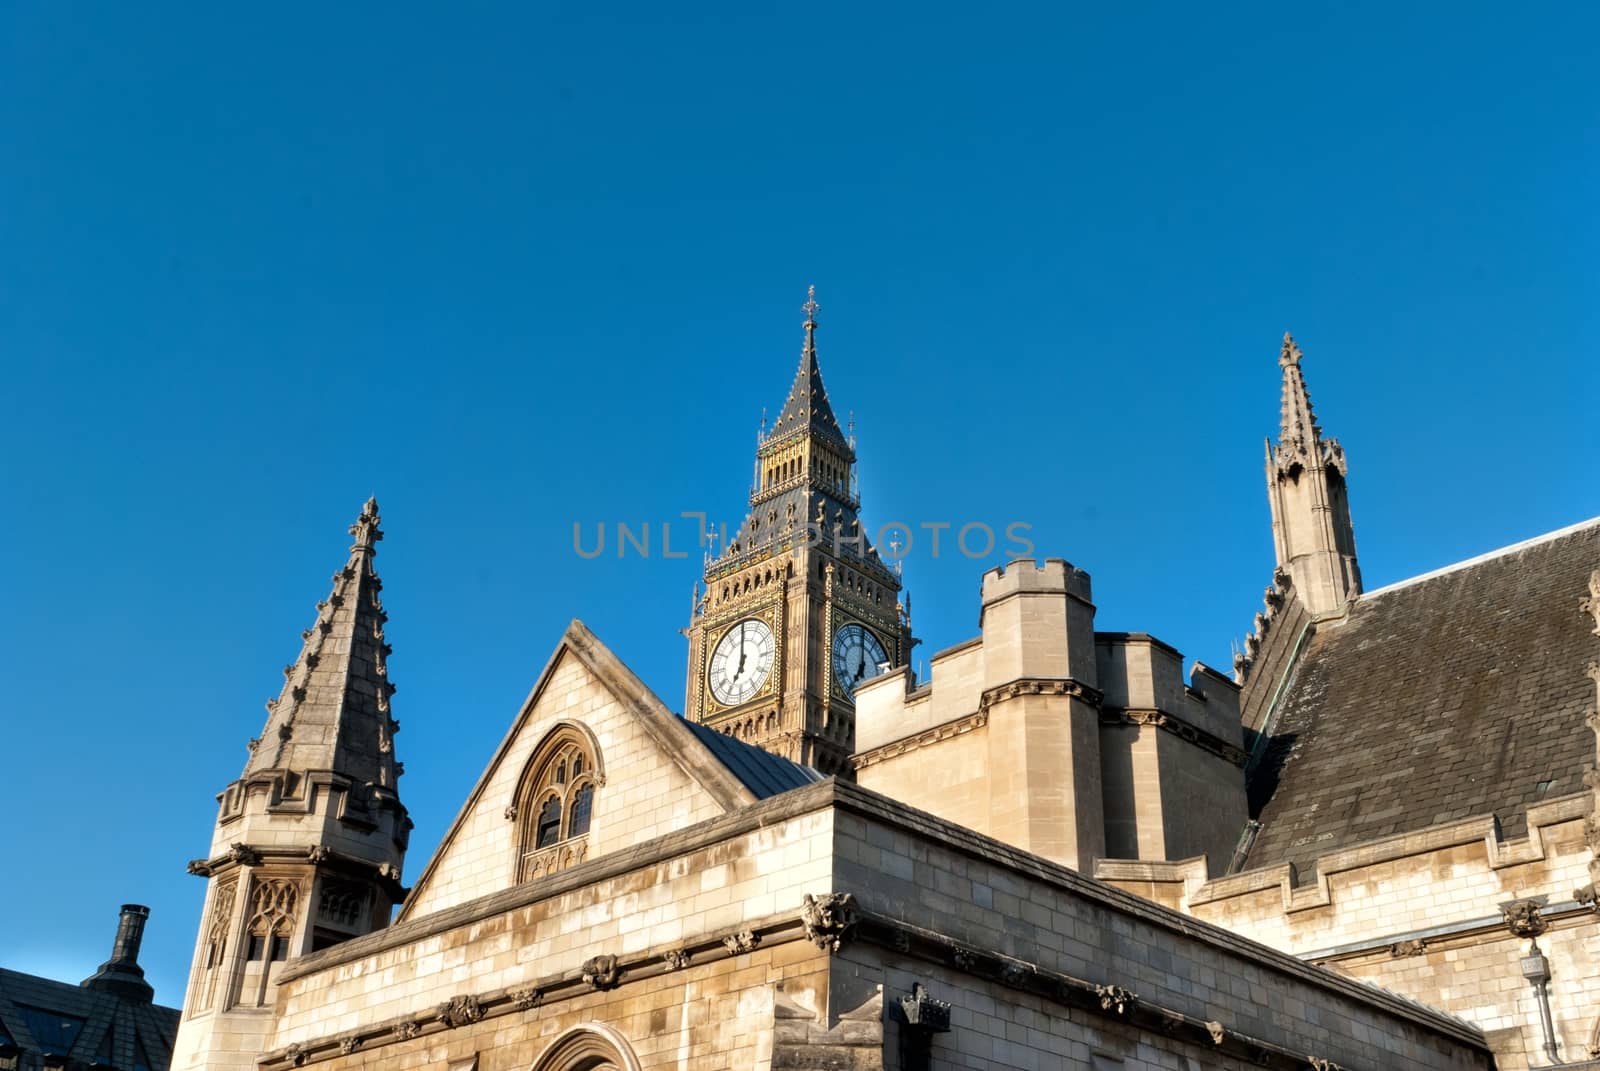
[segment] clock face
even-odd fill
[[[773,665],[775,648],[773,634],[769,626],[761,620],[747,619],[736,624],[725,633],[713,651],[708,675],[711,692],[717,701],[726,706],[738,705],[752,698],[765,682]]]
[[[832,649],[834,677],[846,697],[853,697],[854,689],[858,684],[879,674],[889,659],[881,642],[873,633],[859,624],[849,623],[836,630]]]

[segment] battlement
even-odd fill
[[[1031,559],[1019,559],[987,571],[982,577],[982,603],[987,605],[1013,594],[1023,593],[1056,594],[1067,594],[1091,603],[1091,583],[1089,574],[1061,558],[1049,558],[1041,562]]]

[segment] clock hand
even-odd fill
[[[746,660],[746,650],[744,644],[744,634],[746,626],[741,623],[739,633],[739,648],[740,654],[739,661],[734,674],[735,680],[742,674]]]

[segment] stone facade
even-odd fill
[[[815,358],[816,303],[808,301],[801,367],[782,414],[759,446],[750,517],[707,564],[691,617],[684,718],[671,713],[581,622],[572,623],[412,888],[399,884],[407,844],[374,554],[376,503],[352,529],[357,538],[240,778],[224,790],[211,852],[190,866],[210,887],[173,1067],[590,1071],[594,1069],[1253,1068],[1529,1068],[1600,1054],[1596,927],[1595,741],[1564,674],[1584,674],[1572,633],[1572,569],[1600,567],[1600,523],[1438,581],[1362,593],[1341,450],[1315,423],[1296,345],[1284,339],[1282,435],[1267,464],[1277,559],[1263,609],[1230,679],[1143,633],[1097,632],[1090,575],[1060,559],[1011,563],[982,577],[978,636],[932,656],[930,680],[913,678],[909,603],[896,574],[860,536],[854,445],[833,416]],[[1459,728],[1468,705],[1475,727],[1515,726],[1498,753]],[[1600,570],[1583,608],[1600,634]],[[810,523],[845,539],[842,547],[801,537]],[[1567,618],[1545,620],[1555,590]]]

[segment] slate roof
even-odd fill
[[[168,1071],[181,1012],[177,1009],[123,997],[113,993],[0,968],[0,1047],[9,1039],[24,1053],[35,1056],[22,1065],[37,1064],[38,1057],[47,1054],[86,1066],[95,1065],[127,1071]]]
[[[824,779],[824,775],[809,766],[804,766],[701,724],[684,720],[685,724],[713,755],[720,762],[760,800]]]
[[[1302,882],[1314,873],[1316,857],[1356,844],[1476,815],[1495,814],[1507,839],[1526,835],[1525,810],[1532,803],[1583,791],[1582,771],[1595,757],[1595,738],[1584,722],[1596,692],[1583,667],[1600,654],[1594,619],[1577,610],[1591,571],[1600,566],[1599,519],[1361,596],[1344,623],[1318,625],[1266,727],[1267,738],[1250,776],[1250,809],[1262,825],[1247,860],[1247,869],[1292,862]]]

